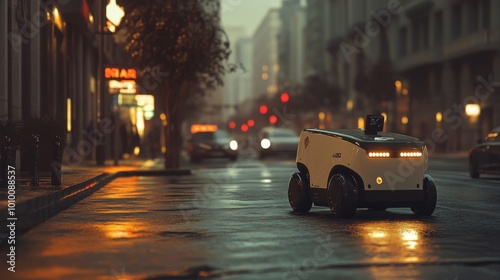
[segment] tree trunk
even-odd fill
[[[183,82],[180,87],[174,89],[171,87],[167,90],[171,91],[165,100],[165,104],[167,120],[167,125],[165,128],[165,145],[167,149],[165,153],[165,168],[168,169],[180,168],[180,159],[182,147],[182,133],[181,129],[183,120],[182,110],[189,91],[189,82]]]

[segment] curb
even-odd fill
[[[179,169],[177,170],[144,170],[124,171],[120,171],[116,173],[117,177],[122,177],[141,176],[183,176],[190,175],[192,174],[191,170],[187,169]]]
[[[89,196],[115,179],[121,177],[144,176],[181,176],[192,175],[191,170],[187,169],[180,169],[178,170],[146,170],[120,171],[112,174],[104,173],[81,183],[47,194],[17,203],[15,206],[15,212],[17,220],[15,222],[15,232],[18,237],[32,228],[38,225]],[[10,230],[6,227],[0,228],[0,247],[5,245]],[[7,207],[0,209],[0,220],[7,222],[8,212]]]

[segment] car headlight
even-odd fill
[[[236,151],[238,148],[238,144],[236,140],[231,140],[229,144],[230,149],[234,151]]]
[[[261,146],[263,149],[267,149],[270,148],[271,144],[270,140],[265,138],[261,140]]]

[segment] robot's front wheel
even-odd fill
[[[341,174],[334,174],[330,179],[328,183],[327,193],[328,199],[328,204],[331,210],[335,217],[342,218],[348,218],[353,217],[357,208],[358,200],[358,194],[356,186],[352,179],[348,176]]]
[[[289,202],[294,212],[307,212],[311,209],[312,205],[312,201],[309,195],[309,183],[306,175],[302,173],[294,173],[289,181],[288,196]]]
[[[412,207],[411,209],[415,214],[420,215],[431,216],[434,211],[436,206],[437,198],[437,192],[435,183],[431,176],[427,174],[425,174],[424,179],[424,183],[425,201],[420,205],[416,207]]]

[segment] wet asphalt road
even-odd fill
[[[464,161],[452,159],[432,159],[430,172],[438,186],[438,205],[433,217],[417,217],[408,209],[391,209],[382,212],[359,209],[354,219],[344,220],[333,219],[328,208],[314,207],[309,214],[293,214],[287,200],[287,181],[295,169],[293,160],[268,160],[263,161],[240,161],[233,163],[216,160],[193,166],[193,175],[180,177],[137,177],[117,179],[89,197],[18,238],[16,273],[7,272],[5,262],[6,249],[1,250],[2,262],[0,279],[257,279],[500,279],[500,177],[490,176],[477,180],[469,179]]]

